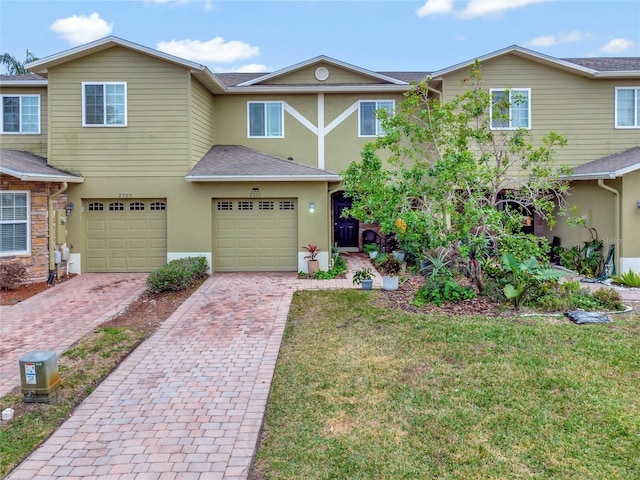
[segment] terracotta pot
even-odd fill
[[[308,272],[311,276],[312,275],[319,271],[319,261],[317,260],[308,260]]]

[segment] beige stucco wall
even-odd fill
[[[327,182],[259,182],[195,183],[187,182],[182,178],[148,177],[145,178],[123,178],[117,179],[87,178],[83,184],[70,185],[68,197],[77,206],[83,205],[83,199],[104,198],[117,198],[123,194],[128,198],[167,198],[167,245],[168,255],[173,258],[178,254],[195,252],[212,254],[213,245],[212,208],[212,198],[249,198],[253,187],[259,188],[261,199],[276,198],[296,198],[298,205],[298,242],[300,246],[316,242],[324,252],[329,252],[329,214],[327,202]],[[83,209],[76,207],[69,218],[68,225],[69,231],[68,242],[72,253],[82,256],[86,255]],[[308,206],[311,201],[315,203],[315,212],[311,215]],[[86,271],[83,264],[82,271]]]
[[[47,158],[48,132],[48,95],[46,87],[0,87],[0,94],[40,95],[40,134],[13,134],[0,133],[0,146],[3,148],[30,152]]]
[[[514,54],[510,54],[481,63],[482,88],[531,88],[531,139],[536,144],[551,130],[556,131],[568,140],[567,146],[558,150],[558,164],[577,166],[638,145],[639,129],[614,129],[615,86],[638,86],[638,79],[593,79],[534,62]],[[447,76],[444,80],[445,100],[449,99],[467,90],[461,83],[464,78],[469,78],[469,69],[464,69]]]
[[[638,203],[640,200],[640,170],[626,174],[622,179],[623,189],[621,204],[622,229],[621,236],[621,270],[625,272],[631,270],[640,273],[640,207]]]

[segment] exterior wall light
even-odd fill
[[[67,216],[69,216],[74,207],[74,206],[73,202],[69,202],[65,208],[66,217]]]
[[[315,211],[315,204],[314,202],[310,202],[309,205],[309,211],[312,215]]]

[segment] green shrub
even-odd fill
[[[589,289],[581,287],[579,281],[569,281],[559,285],[555,288],[551,289],[532,297],[530,305],[545,311],[564,311],[577,309],[590,310],[620,311],[624,309],[620,295],[616,290],[608,288],[599,289],[592,293]]]
[[[544,263],[548,260],[550,249],[549,241],[545,238],[536,236],[531,234],[513,234],[502,237],[499,241],[498,248],[500,255],[507,253],[516,258],[523,258],[527,259],[533,257],[538,261]]]
[[[22,283],[26,281],[27,277],[27,270],[21,263],[13,262],[0,265],[0,290],[15,290]]]
[[[624,310],[624,306],[620,294],[617,290],[610,288],[602,288],[597,290],[592,294],[593,298],[597,300],[601,306],[605,307],[609,310],[615,310],[619,311]]]
[[[343,277],[347,272],[347,267],[346,260],[341,256],[337,256],[334,260],[334,264],[332,268],[327,271],[323,271],[321,270],[315,273],[314,278],[318,280],[326,280]],[[298,278],[312,278],[308,274],[307,277],[301,276],[299,273]]]
[[[426,303],[431,303],[440,306],[445,302],[458,301],[475,298],[476,294],[471,287],[462,287],[448,272],[442,274],[430,276],[416,294],[415,298],[411,303],[416,306],[422,306]]]
[[[612,277],[612,280],[617,283],[631,287],[640,287],[640,274],[630,270],[628,272],[619,274]]]
[[[195,281],[206,275],[208,267],[207,261],[205,257],[187,257],[170,261],[166,265],[155,270],[150,274],[147,280],[147,292],[154,294],[169,291],[176,291],[185,289]]]

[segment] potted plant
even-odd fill
[[[316,257],[320,250],[317,245],[311,243],[302,247],[309,253],[303,258],[308,259],[308,274],[313,275],[319,271],[319,262]]]
[[[401,264],[393,255],[389,255],[381,262],[377,264],[378,269],[381,273],[383,277],[383,290],[398,290],[398,275],[401,270]]]
[[[368,243],[366,244],[365,244],[363,249],[366,254],[368,254],[371,259],[375,259],[378,253],[378,248],[376,244],[372,243]]]
[[[370,268],[363,268],[356,271],[353,276],[353,285],[361,284],[363,290],[371,290],[373,285],[373,274]]]

